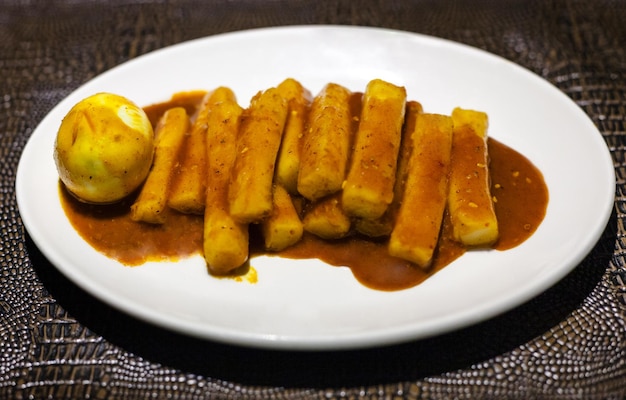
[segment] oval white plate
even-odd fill
[[[223,342],[267,348],[298,349],[341,349],[390,344],[439,334],[490,318],[539,294],[573,269],[594,246],[606,225],[613,206],[615,175],[608,148],[591,121],[571,100],[547,82],[508,61],[473,48],[432,37],[381,29],[319,26],[272,28],[225,34],[183,43],[135,59],[94,78],[58,104],[41,122],[26,145],[17,172],[16,193],[22,220],[35,243],[54,265],[78,285],[105,302],[136,317],[182,333]],[[314,94],[330,81],[361,92],[370,79],[381,78],[406,87],[410,99],[421,101],[426,111],[447,114],[456,106],[486,111],[490,117],[490,135],[523,153],[542,170],[551,194],[545,221],[524,245],[508,251],[470,252],[418,287],[398,292],[380,292],[362,287],[346,268],[330,267],[316,260],[298,261],[260,257],[251,263],[258,272],[258,284],[211,278],[207,273],[201,256],[173,264],[150,264],[134,268],[125,267],[93,250],[71,227],[61,208],[52,153],[57,127],[72,105],[91,94],[102,91],[118,93],[144,105],[166,100],[176,91],[214,88],[222,84],[233,89],[243,107],[257,91],[274,86],[289,76],[297,79]]]

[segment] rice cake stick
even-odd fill
[[[413,148],[413,144],[412,135],[414,131],[417,118],[423,111],[422,105],[416,101],[408,101],[406,105],[405,120],[402,130],[402,136],[398,159],[398,164],[394,186],[394,197],[392,202],[385,212],[380,218],[372,219],[356,218],[353,222],[354,228],[360,233],[370,237],[383,237],[391,234],[398,210],[400,206],[408,169],[409,158]]]
[[[270,251],[280,251],[296,243],[301,239],[303,232],[303,225],[292,201],[291,196],[283,186],[276,184],[274,188],[273,203],[274,201],[273,209],[271,215],[260,224],[264,240],[265,248]]]
[[[156,141],[154,158],[152,167],[139,195],[131,207],[131,220],[156,224],[161,224],[165,222],[166,218],[165,210],[167,206],[168,191],[171,185],[172,172],[177,161],[185,136],[188,132],[190,124],[188,115],[183,107],[175,107],[166,111],[159,121],[155,130]]]
[[[390,255],[410,261],[423,268],[430,266],[438,242],[448,194],[448,175],[450,164],[453,129],[452,119],[448,116],[433,114],[421,114],[417,119],[414,132],[412,136],[413,148],[409,161],[408,169],[401,203],[392,233],[390,237],[388,247]]]
[[[277,85],[277,90],[288,102],[289,109],[276,165],[275,178],[275,182],[281,185],[291,194],[297,194],[297,185],[298,173],[300,166],[301,154],[301,150],[310,104],[312,100],[310,92],[303,87],[298,81],[289,78]]]
[[[309,116],[309,127],[305,134],[297,185],[298,192],[307,199],[314,201],[323,197],[340,191],[345,178],[348,162],[352,137],[352,131],[351,92],[344,87],[333,83],[328,83],[314,99]]]
[[[203,100],[192,124],[190,132],[186,139],[186,143],[183,149],[184,153],[180,167],[175,175],[173,184],[168,201],[168,206],[183,213],[203,215],[204,211],[205,199],[206,165],[206,148],[205,139],[207,127],[208,100],[211,94],[207,92]]]
[[[397,160],[401,138],[401,132],[405,114],[406,92],[405,88],[396,86],[381,80],[376,79],[369,82],[364,94],[360,122],[354,146],[350,168],[343,189],[342,204],[349,216],[372,219],[381,217],[393,199],[393,194],[397,164]]]
[[[487,137],[488,119],[487,114],[477,111],[455,108],[452,113],[452,117],[454,125],[454,135],[452,149],[452,162],[449,187],[448,206],[455,240],[467,246],[487,246],[493,244],[498,238],[498,223],[495,213],[490,192],[490,179],[488,167],[488,156]]]
[[[206,144],[207,142],[207,179],[206,202],[204,217],[203,247],[205,260],[210,271],[215,274],[225,274],[239,267],[246,262],[249,254],[249,240],[248,225],[235,221],[229,213],[228,192],[232,167],[235,161],[237,137],[242,109],[237,103],[233,92],[227,88],[220,87],[215,90],[211,96],[208,103]]]
[[[351,221],[349,217],[345,212],[341,204],[341,192],[338,192],[307,206],[303,220],[304,230],[317,236],[324,239],[338,239],[347,236],[351,228]]]
[[[288,102],[278,92],[276,88],[271,88],[254,96],[249,106],[243,113],[237,145],[237,157],[232,170],[231,182],[229,190],[230,212],[233,217],[243,223],[259,222],[271,214],[273,204],[272,193],[273,180],[276,160],[281,141],[288,110]]]

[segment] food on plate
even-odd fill
[[[301,239],[303,232],[303,224],[291,196],[285,188],[279,184],[273,186],[273,207],[270,216],[261,222],[261,229],[265,247],[268,251],[280,251],[296,243]]]
[[[207,123],[207,115],[209,111],[211,99],[211,93],[206,93],[203,98],[200,106],[192,117],[194,121],[188,133],[188,138],[183,149],[184,155],[181,159],[180,168],[176,169],[173,179],[172,187],[168,199],[168,206],[183,213],[202,215],[204,213],[205,201],[206,179],[206,151],[205,147]]]
[[[206,193],[206,206],[204,211],[203,252],[207,266],[213,274],[223,274],[239,267],[248,259],[249,236],[248,224],[235,220],[229,212],[228,194],[231,176],[231,171],[235,162],[238,131],[243,110],[236,101],[235,95],[229,88],[219,87],[209,95],[207,106],[206,125],[206,156],[207,162]]]
[[[124,97],[109,93],[98,93],[84,99],[76,104],[63,119],[57,134],[54,150],[54,157],[59,176],[69,192],[82,201],[93,203],[110,203],[118,201],[127,196],[138,188],[146,178],[152,164],[154,149],[154,137],[153,128],[143,109]]]
[[[487,142],[488,117],[486,113],[477,111],[455,108],[452,113],[452,118],[454,126],[451,161],[451,168],[449,180],[448,206],[455,239],[467,246],[487,246],[495,243],[498,238],[498,223],[490,190],[489,160]]]
[[[401,196],[398,214],[389,239],[389,251],[391,255],[408,260],[423,268],[430,265],[438,242],[448,194],[448,176],[450,164],[453,130],[452,119],[448,116],[436,114],[422,114],[417,117],[415,129],[411,138],[413,151],[408,162],[407,175],[404,182],[404,189]]]
[[[301,158],[301,150],[307,122],[310,104],[312,100],[311,93],[303,87],[301,83],[292,78],[287,78],[276,87],[278,91],[288,102],[288,113],[284,128],[283,136],[278,156],[276,162],[276,166],[275,179],[276,183],[281,185],[291,194],[297,194],[297,181],[300,168]]]
[[[318,237],[325,239],[337,239],[345,237],[349,234],[352,224],[351,220],[342,206],[341,201],[341,192],[337,192],[307,206],[303,218],[304,230]]]
[[[275,164],[288,112],[288,101],[282,97],[276,88],[269,88],[253,97],[248,108],[243,111],[241,124],[238,135],[236,160],[231,173],[231,182],[229,188],[230,213],[236,220],[246,223],[259,222],[271,214],[273,203],[272,199]]]
[[[345,177],[350,151],[350,147],[353,134],[353,120],[354,116],[351,110],[351,92],[346,88],[338,84],[328,83],[314,99],[311,108],[308,128],[305,133],[300,166],[297,181],[297,192],[309,200],[314,201],[341,190]]]
[[[355,218],[353,223],[356,231],[361,234],[374,238],[386,237],[390,235],[396,220],[398,209],[400,205],[408,171],[408,162],[413,150],[413,143],[412,136],[414,131],[417,118],[423,111],[422,105],[419,102],[410,100],[406,104],[405,119],[402,131],[401,147],[398,156],[396,179],[394,185],[394,197],[391,203],[385,212],[381,217],[373,219],[365,218]]]
[[[180,107],[175,107],[166,111],[157,124],[155,131],[155,145],[153,165],[149,174],[137,198],[131,207],[131,220],[160,224],[165,222],[167,202],[172,179],[173,172],[177,162],[179,152],[184,142],[184,138],[189,128],[189,118],[184,108]]]
[[[406,89],[378,79],[370,81],[363,96],[363,103],[347,178],[343,184],[342,205],[350,216],[370,219],[382,216],[393,199],[393,194],[398,154],[400,146],[401,132],[405,114]]]
[[[168,101],[143,108],[157,132],[154,163],[142,188],[111,205],[94,205],[75,200],[61,184],[62,204],[69,219],[83,237],[97,249],[127,265],[138,265],[147,261],[175,259],[197,253],[202,254],[211,275],[237,275],[253,269],[248,260],[262,253],[294,258],[317,258],[329,264],[349,267],[360,283],[381,290],[398,290],[414,286],[474,247],[503,250],[516,246],[531,236],[544,218],[549,195],[540,171],[525,157],[487,135],[488,119],[485,112],[456,108],[448,115],[424,112],[422,103],[408,99],[404,88],[375,78],[362,94],[330,82],[313,97],[297,80],[290,78],[271,88],[257,93],[243,109],[231,89],[222,86],[211,91],[181,92]],[[192,206],[176,207],[171,199],[182,186],[193,187]],[[153,206],[147,201],[149,192],[168,197],[168,207]],[[177,142],[181,136],[183,144],[171,145],[167,163],[163,154],[167,141]],[[196,171],[192,175],[186,162],[193,157]],[[154,182],[163,182],[161,187],[153,189]]]

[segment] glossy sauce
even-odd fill
[[[203,228],[202,216],[180,214],[175,211],[169,211],[166,223],[160,226],[134,222],[130,218],[130,206],[134,199],[133,195],[119,204],[107,206],[94,206],[77,201],[60,185],[60,193],[64,210],[72,224],[82,237],[100,252],[129,266],[135,266],[150,261],[173,261],[195,254],[200,254],[202,250]],[[420,269],[408,262],[388,255],[386,240],[377,241],[357,236],[335,241],[326,241],[307,235],[295,246],[274,254],[278,256],[295,259],[319,259],[331,265],[349,267],[358,281],[362,284],[373,289],[388,291],[402,290],[416,285],[464,254],[468,250],[451,239],[449,220],[445,217],[441,235],[432,266],[427,270]],[[548,200],[548,191],[540,171],[524,156],[490,137],[489,143],[491,187],[501,237],[491,251],[501,251],[517,246],[533,234],[545,216]],[[155,121],[168,107],[162,104],[146,108],[151,120]],[[251,239],[250,257],[266,253],[253,235]],[[194,92],[195,96],[188,96],[193,103],[189,108],[190,114],[201,96],[201,92]],[[177,105],[185,102],[178,98]]]
[[[130,217],[130,208],[135,196],[130,197],[119,203],[108,205],[96,205],[84,203],[77,200],[60,183],[60,195],[65,212],[74,227],[84,239],[100,252],[129,266],[137,266],[149,261],[175,261],[200,252],[202,248],[203,225],[201,217],[167,210],[167,223],[160,225],[133,222]]]
[[[499,240],[493,247],[501,251],[515,247],[523,242],[534,233],[545,216],[549,195],[542,173],[525,157],[513,149],[493,139],[489,139],[491,191],[499,227]]]

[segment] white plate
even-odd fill
[[[79,88],[56,106],[37,127],[24,150],[17,173],[16,193],[22,219],[35,244],[60,271],[95,297],[140,319],[186,334],[234,344],[283,349],[343,349],[389,344],[441,334],[494,316],[533,297],[555,283],[578,264],[599,239],[613,208],[615,178],[613,165],[605,142],[588,117],[564,94],[540,78],[506,60],[463,45],[411,33],[368,28],[311,26],[262,29],[220,35],[179,44],[138,58],[110,70]],[[57,184],[58,179],[52,156],[55,135],[62,118],[76,102],[96,92],[105,91],[124,95],[143,105],[166,100],[176,91],[214,88],[222,84],[233,89],[244,106],[255,92],[277,84],[287,77],[294,77],[315,94],[328,82],[337,82],[355,91],[362,91],[369,80],[379,77],[406,87],[410,99],[421,101],[426,111],[449,114],[455,106],[484,110],[490,115],[490,135],[526,155],[544,174],[551,196],[545,220],[530,240],[509,251],[470,252],[416,288],[390,293],[368,289],[357,283],[348,269],[328,266],[318,261],[297,261],[272,258],[253,259],[253,266],[258,272],[258,284],[216,279],[208,275],[200,256],[174,264],[151,264],[133,268],[125,267],[93,250],[71,227],[60,206]]]

